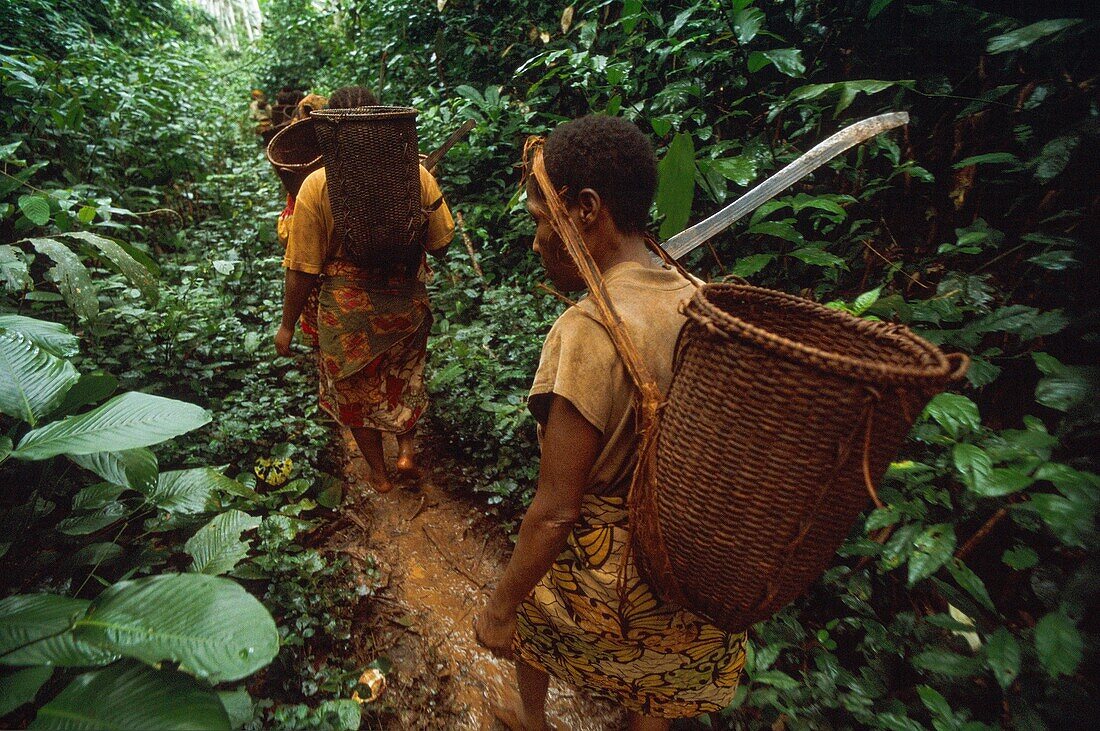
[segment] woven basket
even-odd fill
[[[331,109],[314,112],[312,116],[327,172],[328,191],[334,219],[334,236],[343,249],[343,257],[359,266],[395,268],[411,273],[420,262],[426,217],[421,200],[416,110],[411,108],[375,106],[350,109]]]
[[[966,356],[948,357],[900,325],[869,321],[790,295],[749,286],[720,284],[702,286],[684,308],[688,319],[678,344],[676,371],[656,435],[646,441],[630,499],[634,549],[641,569],[659,595],[694,611],[725,630],[738,631],[772,615],[800,595],[824,572],[880,479],[927,400],[965,372]]]
[[[286,124],[279,125],[275,125],[269,126],[261,130],[260,133],[261,138],[265,147],[269,144],[276,134],[277,134],[285,128]]]
[[[286,189],[292,196],[297,196],[303,182],[310,173],[322,167],[323,161],[315,130],[315,123],[312,117],[299,122],[285,125],[278,131],[267,146],[266,155]]]
[[[276,126],[287,123],[292,119],[296,106],[297,102],[290,104],[283,104],[277,103],[272,106],[272,123]]]

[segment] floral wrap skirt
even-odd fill
[[[661,601],[649,588],[625,553],[629,541],[626,498],[586,495],[582,505],[582,515],[553,566],[519,608],[514,651],[519,660],[640,714],[668,718],[692,717],[726,708],[734,697],[745,661],[746,634],[725,632],[684,609]]]
[[[318,295],[316,327],[318,337],[319,405],[342,425],[351,428],[365,427],[388,432],[405,433],[414,427],[428,403],[424,377],[427,342],[432,320],[424,283],[413,279],[385,276],[365,271],[344,262],[334,262],[326,266]]]

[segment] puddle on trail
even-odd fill
[[[395,683],[387,693],[387,704],[399,718],[392,728],[506,729],[492,711],[515,697],[512,663],[498,660],[477,646],[472,627],[473,618],[489,596],[486,587],[496,581],[511,551],[510,543],[468,502],[435,484],[444,479],[421,466],[425,473],[418,488],[400,488],[386,495],[365,494],[358,509],[369,531],[343,537],[360,543],[351,552],[374,555],[387,588],[379,595],[389,625],[383,637],[376,632],[375,644],[395,662]],[[622,720],[614,708],[579,695],[574,689],[552,680],[547,711],[554,728],[590,731],[619,728]],[[352,442],[350,446],[349,484],[366,472],[366,466]],[[403,689],[410,694],[407,705],[401,696]]]

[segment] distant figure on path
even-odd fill
[[[262,90],[254,89],[251,93],[251,101],[249,105],[250,118],[254,124],[254,133],[260,134],[272,126],[272,110],[266,99],[266,96]]]
[[[515,658],[520,703],[518,723],[532,731],[547,728],[545,705],[549,674],[627,708],[632,729],[668,730],[672,718],[691,717],[728,707],[735,694],[745,660],[746,634],[724,632],[680,607],[663,603],[649,588],[626,553],[629,540],[626,499],[640,446],[634,411],[634,385],[592,301],[586,299],[564,311],[547,335],[528,402],[540,430],[541,464],[536,494],[521,524],[515,550],[494,593],[474,625],[480,643],[498,655]],[[657,264],[645,245],[645,229],[656,186],[656,162],[650,141],[632,124],[622,118],[590,116],[559,126],[545,141],[544,165],[600,270],[608,294],[646,365],[666,393],[672,378],[674,345],[684,320],[677,306],[692,295],[695,287],[675,271]],[[554,284],[568,292],[586,287],[563,244],[551,226],[545,199],[528,169],[526,206],[538,225],[533,244]]]
[[[321,407],[343,426],[349,427],[370,468],[370,483],[377,492],[388,492],[394,486],[384,467],[383,432],[396,433],[399,449],[396,467],[400,475],[418,475],[415,459],[414,429],[428,402],[424,379],[427,341],[432,321],[426,285],[431,273],[423,254],[416,275],[379,268],[367,269],[346,260],[333,235],[334,221],[327,189],[327,172],[323,167],[306,177],[297,197],[283,264],[286,274],[282,323],[274,339],[277,353],[289,356],[294,327],[319,276],[323,275],[317,308]],[[440,257],[454,235],[454,222],[445,201],[429,214],[422,242],[425,251]],[[344,87],[333,93],[328,106],[334,109],[378,105],[374,96],[364,87]],[[427,210],[442,197],[434,177],[420,166],[420,205]]]

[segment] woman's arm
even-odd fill
[[[509,656],[517,608],[546,573],[565,546],[568,537],[580,514],[581,504],[591,469],[598,455],[600,432],[583,417],[570,401],[555,394],[552,399],[543,436],[541,464],[536,494],[522,521],[514,552],[497,587],[483,612],[474,622],[479,642],[496,654]]]
[[[289,356],[294,329],[300,315],[319,276],[298,271],[286,268],[283,313],[281,325],[275,337],[275,345],[277,353],[282,356]]]

